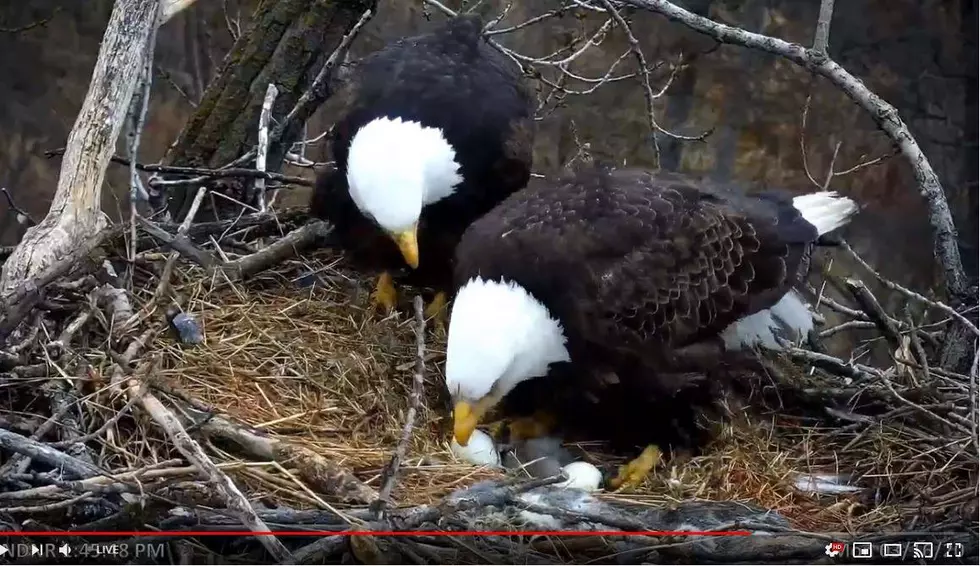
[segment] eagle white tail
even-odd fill
[[[828,233],[846,224],[849,220],[858,210],[856,203],[851,199],[839,196],[836,192],[824,191],[800,196],[793,198],[793,206],[798,210],[805,220],[816,228],[819,235]]]
[[[795,289],[787,293],[773,306],[738,320],[727,327],[721,335],[728,350],[739,350],[745,348],[761,347],[773,350],[782,349],[780,338],[796,341],[808,334],[814,327],[812,314]]]
[[[812,315],[804,301],[794,289],[787,293],[773,306],[738,320],[727,327],[721,335],[728,350],[759,347],[774,350],[782,349],[782,340],[797,341],[806,336],[814,327]],[[823,191],[800,196],[793,198],[793,205],[808,223],[814,226],[820,236],[845,225],[858,210],[856,203],[852,200],[829,191]]]

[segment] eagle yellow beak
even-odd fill
[[[417,239],[417,225],[413,225],[410,229],[399,233],[392,233],[391,236],[396,243],[406,262],[411,268],[416,269],[419,264],[419,255]]]
[[[453,411],[454,421],[454,436],[457,442],[462,446],[467,446],[472,434],[492,402],[482,400],[473,405],[464,401],[456,402]]]

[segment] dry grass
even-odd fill
[[[285,236],[256,254],[278,264],[238,284],[181,263],[173,282],[176,302],[197,320],[205,338],[199,345],[184,344],[163,328],[165,306],[155,294],[166,257],[151,239],[144,241],[129,300],[137,315],[120,327],[106,289],[91,276],[57,283],[0,356],[0,441],[17,456],[0,462],[0,530],[7,515],[58,529],[104,530],[222,528],[271,529],[432,528],[449,531],[481,527],[481,517],[495,516],[492,528],[527,528],[515,498],[499,498],[471,512],[445,496],[486,479],[507,480],[503,473],[458,462],[448,448],[451,425],[443,383],[444,339],[428,330],[424,394],[394,487],[391,514],[381,521],[365,504],[376,500],[409,412],[416,357],[415,324],[404,314],[385,317],[365,310],[372,280],[349,269],[335,251],[323,249],[286,259],[265,252],[290,249],[306,217],[283,212],[274,219],[239,219],[229,226],[197,224],[191,237],[200,248],[214,247],[216,238],[233,261],[234,250],[255,252],[255,239],[277,233]],[[776,511],[793,526],[779,525],[781,550],[750,542],[726,550],[711,543],[699,552],[730,557],[772,554],[822,556],[825,533],[884,533],[913,530],[977,532],[977,454],[970,432],[969,377],[944,372],[850,367],[850,381],[799,358],[813,352],[790,350],[785,358],[769,360],[763,372],[738,379],[739,394],[726,398],[728,421],[717,424],[718,436],[698,457],[675,455],[660,465],[638,490],[600,494],[602,512],[620,513],[587,520],[619,529],[646,530],[697,523],[726,530],[743,520],[747,526],[766,514],[745,515],[745,506],[703,503],[737,501]],[[581,540],[577,551],[536,553],[539,548],[491,536],[436,544],[426,536],[387,542],[406,555],[427,550],[440,553],[437,562],[579,562],[622,552],[650,553],[650,542],[627,536],[614,551],[606,539]],[[321,562],[364,549],[339,535],[306,542],[293,553],[297,563]],[[798,487],[801,474],[843,474],[856,491],[822,496]],[[579,445],[586,459],[610,471],[632,454],[614,454],[599,442]],[[285,537],[260,537],[269,556],[291,552],[282,545],[299,543]],[[210,558],[226,553],[202,538],[186,543]],[[112,507],[127,499],[139,502],[140,516]],[[555,498],[550,511],[557,518],[571,504]],[[662,559],[689,563],[688,548]],[[408,313],[413,290],[402,289],[402,312]],[[56,453],[47,460],[36,453],[44,445]],[[257,560],[255,541],[241,551]]]
[[[414,337],[409,317],[395,315],[385,318],[365,310],[370,282],[345,269],[334,253],[323,249],[241,285],[210,292],[212,281],[201,281],[195,270],[186,273],[182,293],[188,297],[186,310],[199,318],[207,338],[202,346],[181,346],[169,336],[159,337],[151,348],[165,354],[161,377],[172,386],[244,424],[307,447],[350,470],[374,489],[399,437],[408,405],[414,356]],[[652,505],[695,499],[748,501],[779,511],[802,530],[848,532],[897,529],[917,514],[933,522],[958,504],[955,500],[929,509],[922,494],[971,490],[976,472],[963,471],[961,461],[944,469],[935,455],[908,441],[906,431],[884,424],[857,432],[828,426],[822,418],[794,417],[766,411],[754,397],[752,416],[723,425],[719,438],[699,458],[675,459],[649,478],[641,490],[607,496]],[[431,503],[459,488],[496,474],[457,462],[448,449],[450,423],[442,389],[444,342],[430,332],[427,338],[428,357],[425,401],[416,421],[414,436],[393,496],[399,505]],[[304,507],[317,506],[319,497],[297,482],[295,475],[277,465],[235,468],[234,475],[253,497]],[[793,485],[798,473],[843,473],[867,490],[855,495],[832,496],[803,493]],[[216,462],[238,462],[234,455],[212,447]],[[598,446],[586,447],[595,460],[606,460]],[[319,281],[310,286],[313,272]]]

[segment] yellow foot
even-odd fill
[[[509,430],[511,440],[525,440],[547,436],[551,431],[556,423],[555,416],[543,411],[540,411],[529,417],[521,417],[514,419],[509,422]]]
[[[657,446],[650,445],[636,458],[627,464],[620,467],[618,476],[609,481],[609,486],[616,491],[619,487],[636,488],[640,486],[646,477],[653,469],[661,459],[661,452]]]
[[[437,333],[446,334],[447,325],[447,308],[448,301],[445,293],[440,291],[435,296],[425,309],[424,316],[427,319],[431,319],[433,326]]]
[[[374,290],[371,295],[371,303],[372,307],[378,310],[382,310],[387,314],[393,312],[397,304],[397,294],[392,277],[389,272],[384,272],[379,277]]]

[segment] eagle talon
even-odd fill
[[[440,291],[435,296],[431,302],[426,307],[423,314],[426,319],[431,319],[433,327],[438,334],[445,335],[447,328],[447,308],[448,301],[445,293]]]
[[[660,461],[661,453],[658,447],[654,445],[649,445],[639,456],[625,465],[620,467],[618,476],[609,481],[609,487],[615,491],[623,487],[631,489],[634,489],[640,486],[646,477]]]
[[[555,423],[555,417],[549,413],[540,411],[531,416],[515,418],[508,423],[508,428],[511,441],[520,440],[528,440],[547,436],[551,431]]]
[[[379,276],[374,290],[371,294],[371,303],[373,308],[389,314],[394,311],[397,305],[397,294],[391,274],[386,271]]]

